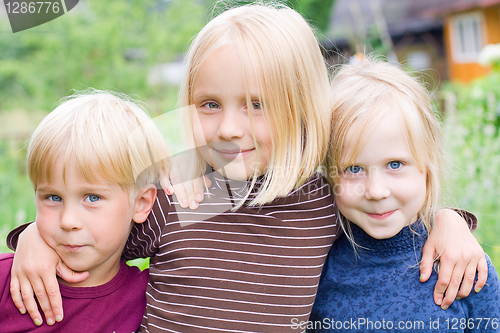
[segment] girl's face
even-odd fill
[[[420,171],[405,138],[404,130],[397,119],[386,114],[374,129],[352,165],[339,172],[339,181],[334,190],[336,202],[339,210],[346,218],[360,227],[371,236],[378,239],[390,238],[395,235],[404,227],[417,220],[417,214],[424,204],[426,195],[426,174]],[[355,120],[347,134],[346,143],[342,153],[343,156],[352,156],[358,136],[362,134]]]
[[[239,180],[246,180],[252,177],[256,171],[259,175],[264,173],[269,161],[272,147],[270,130],[263,113],[260,94],[257,88],[253,67],[243,63],[235,47],[224,46],[211,53],[201,65],[193,85],[193,94],[192,99],[197,111],[193,114],[193,130],[197,145],[203,158],[217,170],[221,169],[228,178]],[[247,88],[250,95],[251,105],[247,105]],[[247,69],[245,78],[243,65]],[[252,125],[250,118],[253,114]]]

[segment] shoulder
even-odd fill
[[[166,194],[161,187],[157,186],[157,194],[155,202],[153,206],[152,213],[153,213],[159,216],[164,215],[164,216],[168,215],[168,214],[171,209],[172,201],[173,197]]]
[[[298,188],[301,189],[310,189],[314,190],[319,188],[323,188],[327,187],[328,191],[330,188],[329,184],[324,174],[320,172],[314,172],[303,185]]]
[[[472,316],[478,317],[491,317],[491,314],[495,313],[500,314],[500,281],[497,272],[488,255],[485,255],[488,267],[488,275],[486,283],[482,290],[479,292],[471,291],[468,297],[461,300],[469,309],[469,317],[472,318]],[[497,314],[497,319],[500,319],[500,318]]]
[[[332,197],[331,190],[330,186],[325,177],[322,173],[315,172],[301,185],[296,189],[289,194],[288,197],[301,196],[305,196],[303,195],[318,197]]]
[[[12,263],[14,257],[14,253],[1,253],[0,256],[0,265],[5,265],[7,263]]]
[[[10,293],[10,283],[11,269],[14,256],[14,253],[5,253],[0,255],[0,300],[3,300],[5,296],[9,297]]]
[[[306,181],[295,190],[290,193],[285,199],[285,203],[294,202],[299,203],[308,207],[311,209],[315,209],[321,207],[328,207],[333,210],[334,206],[334,198],[329,184],[323,174],[316,172]]]
[[[485,254],[486,259],[488,268],[488,276],[486,284],[484,289],[486,288],[490,289],[486,292],[491,293],[496,295],[496,300],[497,298],[500,303],[500,282],[498,274],[491,260],[488,255]]]
[[[136,288],[140,288],[141,289],[147,285],[149,277],[149,269],[142,270],[140,269],[136,266],[130,266],[126,264],[126,263],[122,261],[122,270],[123,268],[127,277],[126,279],[126,283],[130,285],[134,285]]]
[[[10,275],[10,270],[12,266],[14,255],[14,253],[2,253],[4,254],[0,254],[0,277],[3,281],[6,277],[7,279],[7,275]]]

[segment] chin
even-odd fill
[[[253,177],[253,173],[249,174],[250,173],[244,165],[240,164],[235,164],[231,165],[231,163],[223,166],[219,168],[214,168],[227,178],[234,180],[245,181]]]
[[[365,230],[365,232],[375,239],[387,239],[392,237],[398,234],[400,230],[395,231],[385,230],[376,230],[370,229],[369,231]]]

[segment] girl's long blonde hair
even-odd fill
[[[329,83],[326,65],[318,43],[311,28],[301,15],[286,6],[278,5],[253,4],[230,9],[211,20],[199,33],[191,44],[187,57],[186,74],[181,87],[180,100],[183,107],[193,104],[193,85],[199,68],[210,54],[221,47],[230,45],[238,51],[244,62],[251,64],[250,68],[254,69],[266,119],[273,132],[271,157],[265,172],[263,183],[256,197],[251,201],[249,205],[262,205],[287,194],[304,183],[318,167],[325,157],[330,130],[329,121]],[[192,127],[192,112],[185,112],[184,125],[188,142],[194,147],[195,142]],[[205,171],[206,163],[198,152],[195,170],[191,173],[198,176]],[[252,180],[252,188],[259,174],[255,173]]]

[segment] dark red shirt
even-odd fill
[[[1,333],[20,332],[40,332],[103,333],[128,333],[135,332],[140,325],[146,305],[145,293],[148,280],[148,270],[142,271],[136,267],[130,267],[122,260],[119,271],[113,279],[104,285],[93,287],[71,287],[60,284],[64,313],[64,320],[49,327],[46,323],[39,327],[35,326],[28,314],[22,315],[13,303],[10,292],[11,269],[14,253],[0,254],[0,329]]]

